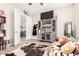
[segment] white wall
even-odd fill
[[[33,26],[34,24],[38,24],[38,22],[40,19],[40,13],[36,13],[38,14],[33,14],[32,17],[32,25],[33,23],[32,28],[32,33],[33,31]],[[38,34],[35,36],[32,35],[32,39],[38,39]]]
[[[74,20],[73,21],[75,26],[74,27],[76,33],[74,34],[76,34],[76,38],[78,38],[79,40],[79,4],[77,3],[73,5],[74,9]]]
[[[68,21],[72,21],[73,17],[72,18],[73,14],[73,10],[72,5],[67,5],[69,6],[65,6],[57,9],[54,9],[54,12],[57,16],[57,37],[63,36],[64,34],[64,23]],[[37,13],[33,15],[33,22],[34,20],[33,24],[37,24],[40,19],[40,13]],[[37,36],[36,35],[36,37],[37,37]]]
[[[63,36],[64,34],[64,26],[66,22],[71,21],[71,23],[73,18],[71,17],[73,16],[72,5],[67,6],[62,8],[56,9],[54,11],[57,16],[57,37]]]

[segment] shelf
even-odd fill
[[[47,25],[42,25],[42,27],[51,26],[51,24],[45,24]]]
[[[54,41],[56,38],[56,18],[54,17],[55,18],[47,19],[40,20],[40,25],[39,23],[40,27],[40,30],[39,39],[41,39],[41,41],[48,42]],[[54,35],[53,36],[53,34],[54,34]]]
[[[47,42],[52,43],[50,40],[38,40],[42,42]]]

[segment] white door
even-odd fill
[[[14,43],[15,47],[19,42],[20,44],[20,13],[16,8],[14,11]]]

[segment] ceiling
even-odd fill
[[[51,10],[62,7],[69,5],[71,3],[45,3],[45,5],[40,5],[40,3],[32,3],[32,5],[29,5],[29,3],[19,3],[18,5],[24,9],[25,10],[27,10],[25,11],[31,14],[39,13]]]

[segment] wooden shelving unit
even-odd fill
[[[6,29],[4,29],[4,24],[6,24],[6,17],[2,16],[0,16],[0,50],[6,49],[6,43],[4,38],[6,35]]]
[[[40,41],[47,42],[51,42],[55,41],[56,37],[56,27],[57,17],[55,15],[53,18],[49,19],[45,19],[38,21],[40,22],[38,26],[38,37]],[[52,16],[53,16],[53,15],[52,14]]]

